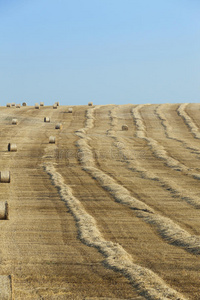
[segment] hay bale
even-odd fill
[[[0,220],[7,220],[8,218],[8,205],[7,201],[3,202],[0,202]]]
[[[93,106],[93,102],[89,102],[88,105],[89,106]]]
[[[11,107],[11,105],[12,104],[8,103],[7,102],[6,107]]]
[[[60,105],[59,102],[55,102],[55,103],[58,107]]]
[[[16,152],[17,150],[17,145],[13,143],[9,143],[8,146],[8,151],[12,152]]]
[[[27,106],[27,104],[28,103],[24,102],[23,101],[22,106]]]
[[[122,131],[128,131],[128,126],[126,125],[122,125]]]
[[[53,109],[57,109],[57,104],[54,104],[53,107]]]
[[[15,103],[13,103],[10,105],[14,107],[15,105]]]
[[[17,125],[18,124],[18,120],[16,119],[12,119],[12,125]]]
[[[0,174],[0,182],[3,183],[10,183],[10,171],[1,171]]]
[[[54,136],[50,136],[49,139],[49,143],[55,144],[55,137]]]
[[[12,295],[12,276],[10,275],[0,275],[0,299],[3,300],[10,300],[14,299]]]
[[[55,129],[62,129],[62,124],[61,123],[57,123],[55,126]]]
[[[38,103],[35,104],[35,109],[40,109],[40,107]]]
[[[50,122],[50,118],[49,117],[45,117],[44,120],[44,122]]]
[[[44,102],[40,102],[40,106],[44,106]]]
[[[17,103],[16,108],[20,108],[21,106],[22,105],[18,104]]]
[[[70,107],[68,110],[68,113],[72,113],[73,111],[72,107],[71,109]]]

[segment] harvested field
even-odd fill
[[[199,161],[200,157],[200,138],[199,104],[130,105],[80,106],[73,106],[73,114],[68,112],[69,107],[60,105],[57,110],[48,105],[36,110],[34,106],[25,106],[17,111],[6,107],[0,107],[1,138],[0,143],[0,168],[2,172],[9,170],[12,178],[8,184],[0,182],[0,192],[2,211],[0,221],[0,291],[5,299],[106,299],[167,300],[200,299],[199,269],[200,265],[200,177]],[[10,141],[17,145],[18,151],[7,151],[6,147]],[[4,202],[9,202],[9,219],[4,218]],[[13,117],[18,120],[18,126],[12,126]],[[57,124],[62,124],[62,130],[55,130]],[[50,123],[43,122],[46,115],[50,119]],[[49,137],[55,138],[56,143],[50,142]],[[127,129],[122,130],[125,124]]]

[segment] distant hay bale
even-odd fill
[[[50,122],[50,118],[49,117],[45,117],[44,120],[44,122]]]
[[[18,124],[18,120],[16,119],[12,119],[12,125],[17,125]]]
[[[10,105],[14,107],[15,105],[15,103],[13,103]]]
[[[27,106],[27,104],[28,103],[24,102],[23,101],[22,106]]]
[[[54,104],[53,107],[53,109],[57,109],[57,104]]]
[[[16,152],[17,150],[17,145],[13,143],[9,143],[8,146],[8,151],[12,152]]]
[[[3,202],[0,202],[0,220],[7,220],[8,218],[8,205],[7,201]]]
[[[11,107],[11,105],[12,104],[8,103],[7,102],[6,107]]]
[[[55,144],[55,137],[54,136],[50,136],[49,139],[49,143]]]
[[[40,106],[44,106],[44,102],[40,102]]]
[[[22,106],[20,104],[16,104],[16,108],[20,108]]]
[[[35,105],[35,109],[40,109],[40,106],[37,102]]]
[[[68,110],[68,113],[72,113],[73,111],[72,107],[71,109],[70,107]]]
[[[122,131],[128,131],[128,126],[126,125],[122,125]]]
[[[57,123],[55,126],[55,129],[62,129],[62,124],[61,123]]]
[[[0,174],[0,182],[3,183],[10,183],[10,171],[1,171]]]
[[[59,102],[55,102],[55,103],[58,107],[60,105]]]
[[[88,105],[89,106],[93,106],[93,102],[89,102]]]

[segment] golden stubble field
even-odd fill
[[[0,299],[134,299],[138,300],[151,299],[163,300],[170,299],[200,299],[200,283],[199,278],[200,260],[200,166],[200,104],[133,105],[118,105],[93,106],[73,106],[72,114],[68,112],[68,106],[58,106],[56,110],[49,106],[44,106],[37,109],[29,107],[0,107],[0,172],[10,171],[10,183],[0,183]],[[1,218],[5,200],[8,204],[8,219]],[[8,151],[8,143],[15,143],[18,151],[12,152]],[[49,136],[55,137],[56,143],[49,143]],[[63,124],[60,129],[54,129],[57,123]],[[49,117],[51,122],[44,122],[44,117]],[[129,130],[122,130],[122,125],[127,125]],[[18,120],[16,125],[12,124],[13,118]]]

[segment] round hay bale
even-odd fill
[[[44,102],[40,102],[40,106],[44,106]]]
[[[17,150],[17,145],[13,143],[9,143],[8,146],[8,151],[12,152],[16,152]]]
[[[49,143],[55,144],[55,137],[54,136],[50,136],[49,139]]]
[[[14,107],[15,105],[15,103],[13,103],[10,105]]]
[[[10,171],[1,171],[0,174],[0,182],[3,183],[10,183]]]
[[[27,106],[27,104],[28,103],[24,102],[23,101],[22,106]]]
[[[55,102],[55,103],[58,107],[60,105],[59,102]]]
[[[8,205],[7,201],[3,202],[0,202],[0,220],[7,220],[8,218]]]
[[[68,113],[72,113],[73,111],[72,107],[71,109],[70,107],[68,110]]]
[[[20,108],[21,106],[22,105],[18,104],[17,103],[16,108]]]
[[[53,109],[57,109],[57,104],[54,104],[53,107]]]
[[[61,123],[57,123],[55,126],[55,129],[62,129],[62,124]]]
[[[18,124],[18,120],[16,119],[12,119],[12,125],[17,125]]]
[[[50,118],[49,117],[45,117],[44,120],[44,122],[50,122]]]
[[[38,103],[35,104],[35,109],[40,109],[40,107]]]
[[[89,106],[93,106],[93,102],[89,102],[88,105]]]
[[[11,105],[12,104],[8,103],[7,102],[6,107],[11,107]]]
[[[122,131],[128,131],[128,126],[126,125],[122,125]]]

